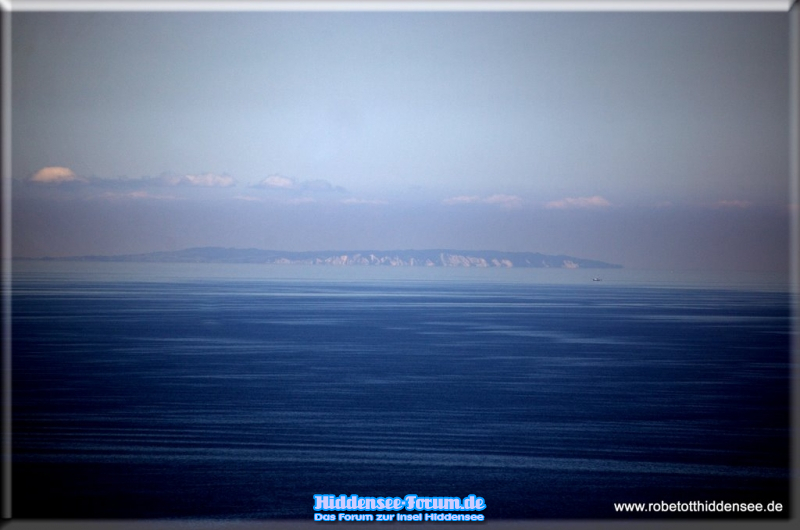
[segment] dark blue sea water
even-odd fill
[[[613,503],[666,501],[789,502],[790,303],[786,291],[616,282],[482,281],[478,277],[444,280],[441,276],[401,278],[181,277],[55,274],[51,271],[15,276],[13,303],[13,514],[15,518],[292,518],[312,520],[314,494],[374,496],[482,496],[487,520],[559,518],[632,518],[615,512]]]

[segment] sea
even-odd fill
[[[485,521],[547,519],[790,518],[790,407],[792,312],[789,282],[781,275],[625,270],[410,268],[14,261],[12,291],[12,514],[15,519],[105,519],[314,520],[315,495],[397,498],[481,497]],[[684,511],[692,502],[773,505],[771,512]],[[641,503],[649,510],[620,510],[619,503]]]

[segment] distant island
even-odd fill
[[[563,255],[547,255],[539,253],[517,252],[449,250],[445,249],[431,250],[315,251],[295,252],[255,249],[244,249],[213,247],[200,247],[181,250],[121,255],[91,255],[87,256],[38,258],[39,260],[60,261],[125,262],[178,263],[230,263],[349,266],[439,267],[516,268],[622,268],[621,265]]]

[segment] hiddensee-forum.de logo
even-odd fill
[[[463,498],[457,497],[421,497],[415,494],[410,494],[403,497],[361,497],[355,494],[350,495],[314,494],[314,512],[338,511],[338,514],[314,513],[314,521],[451,521],[484,521],[484,515],[479,513],[382,513],[375,514],[363,513],[352,514],[347,512],[364,512],[368,511],[387,512],[398,512],[404,509],[410,512],[437,512],[441,511],[464,512],[479,512],[486,508],[485,500],[481,497],[471,494]]]

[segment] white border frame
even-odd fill
[[[204,520],[154,521],[128,521],[86,520],[58,521],[32,520],[12,521],[11,460],[11,235],[11,31],[12,12],[59,11],[331,11],[538,11],[578,12],[583,11],[684,12],[787,12],[789,27],[789,92],[790,96],[789,167],[789,193],[791,207],[790,265],[793,320],[793,382],[797,383],[800,372],[800,317],[797,312],[800,308],[800,0],[500,0],[496,1],[484,0],[346,0],[236,0],[228,2],[217,0],[79,0],[0,0],[0,79],[2,83],[0,121],[0,308],[0,346],[2,350],[2,422],[2,440],[1,515],[9,529],[112,529],[119,530],[161,528],[182,530],[231,528],[240,530],[261,529],[278,530],[321,529],[327,524],[300,521],[224,522]],[[536,529],[559,530],[569,528],[615,529],[623,525],[627,528],[670,528],[676,525],[691,528],[762,528],[764,524],[774,527],[795,526],[800,508],[800,486],[797,482],[800,448],[797,432],[800,392],[792,384],[791,494],[793,516],[787,520],[712,520],[706,521],[669,519],[576,521],[527,520],[521,521],[490,521],[479,526],[515,530],[521,530],[535,525]],[[434,523],[413,526],[443,530],[462,529],[465,524]],[[357,528],[366,530],[363,524],[336,524],[334,530]]]

